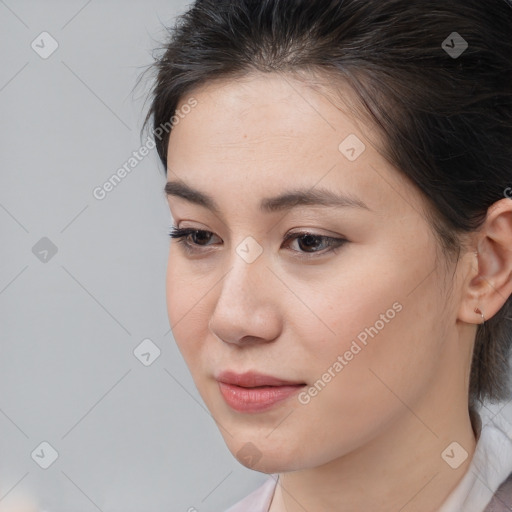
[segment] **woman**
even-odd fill
[[[233,455],[245,466],[271,475],[263,486],[229,510],[246,512],[347,511],[512,511],[512,442],[497,419],[483,425],[477,409],[483,401],[510,400],[508,356],[512,338],[512,59],[512,7],[507,0],[197,0],[179,20],[156,64],[158,74],[148,115],[158,136],[157,149],[167,175],[166,191],[173,220],[167,279],[168,312],[173,334],[203,398]]]

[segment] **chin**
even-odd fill
[[[268,474],[279,473],[303,469],[305,461],[300,458],[301,449],[297,446],[284,446],[282,440],[277,438],[273,441],[264,436],[260,437],[252,435],[252,441],[240,442],[241,436],[235,434],[233,438],[226,436],[224,439],[230,451],[240,464],[252,470]]]
[[[297,460],[290,460],[281,454],[273,455],[267,454],[263,451],[261,458],[256,461],[249,460],[245,457],[240,457],[236,452],[232,452],[234,456],[238,461],[239,463],[252,470],[267,474],[283,473],[302,469],[302,467]]]

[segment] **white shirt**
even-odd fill
[[[462,479],[445,501],[438,512],[482,512],[486,507],[499,486],[508,476],[512,471],[512,425],[500,414],[493,418],[487,418],[482,414],[486,410],[480,410],[480,418],[483,423],[470,466]]]

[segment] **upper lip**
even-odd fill
[[[303,382],[293,381],[281,379],[273,376],[258,373],[254,371],[249,371],[241,374],[233,371],[222,371],[216,378],[217,381],[227,384],[243,387],[275,386],[298,385],[306,384]]]

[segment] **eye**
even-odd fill
[[[284,238],[283,244],[297,241],[299,250],[292,249],[292,252],[298,253],[297,258],[304,259],[310,258],[317,254],[323,255],[329,252],[334,252],[348,241],[344,238],[331,237],[308,232],[297,232],[293,233],[288,233]],[[183,246],[187,253],[198,253],[205,252],[201,248],[212,244],[207,243],[215,236],[211,231],[188,228],[178,228],[173,226],[169,234],[171,238],[176,239]]]
[[[308,254],[314,253],[319,253],[324,254],[331,251],[334,251],[348,241],[343,238],[338,238],[306,232],[288,233],[284,238],[284,242],[292,241],[293,242],[297,241],[297,247],[301,250],[295,252],[304,252]],[[321,250],[327,248],[327,251]]]
[[[213,234],[212,232],[204,230],[199,230],[191,228],[180,228],[173,226],[170,231],[169,236],[173,239],[177,239],[178,241],[184,248],[188,253],[194,252],[195,250],[193,246],[207,246],[208,244],[202,242],[208,242],[211,238]],[[192,244],[189,241],[189,236],[194,240]]]

